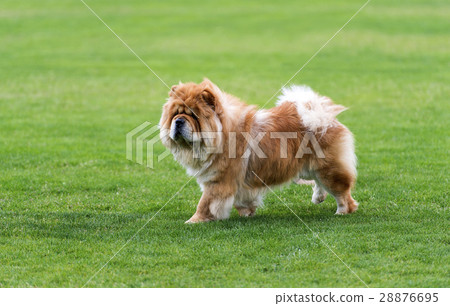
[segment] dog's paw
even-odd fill
[[[347,208],[345,207],[338,207],[338,208],[335,213],[335,215],[345,215],[349,213]]]
[[[205,222],[211,221],[210,219],[196,215],[193,215],[190,219],[185,222],[185,224],[191,224]]]
[[[316,184],[315,184],[313,188],[313,190],[312,203],[317,204],[319,204],[323,202],[326,198],[328,194],[325,190]]]
[[[350,204],[348,208],[348,213],[352,213],[356,211],[358,209],[359,203],[355,201],[352,201],[354,202]]]
[[[312,198],[312,203],[316,204],[320,204],[321,203],[325,200],[327,195],[326,194],[322,194],[318,195],[314,194]]]
[[[238,212],[240,216],[249,217],[254,216],[255,214],[255,209],[244,207],[239,207],[241,208],[237,208]]]
[[[350,205],[346,206],[338,206],[337,210],[335,214],[338,215],[342,215],[349,214],[355,212],[358,208],[358,204],[356,201]]]

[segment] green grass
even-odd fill
[[[125,156],[125,134],[144,121],[158,122],[168,90],[79,0],[16,1],[2,0],[0,7],[0,287],[80,287],[136,233],[188,179],[184,169],[169,157],[151,169],[127,160]],[[449,48],[450,4],[443,0],[399,1],[373,0],[309,64],[292,82],[307,84],[351,109],[339,117],[356,134],[359,177],[353,196],[361,203],[358,212],[348,216],[334,216],[335,204],[330,197],[318,207],[310,203],[311,189],[292,185],[276,192],[370,287],[448,287],[450,283],[448,192],[450,97]],[[225,90],[253,104],[263,105],[362,5],[364,0],[277,1],[123,1],[87,0],[88,4],[170,85],[179,81],[198,81],[207,76]],[[235,211],[229,220],[189,226],[183,223],[193,214],[201,192],[192,180],[161,211],[87,286],[108,287],[357,287],[364,286],[272,193],[267,196],[264,207],[251,219],[239,218]]]

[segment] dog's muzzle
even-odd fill
[[[172,122],[170,136],[174,141],[178,141],[184,139],[187,143],[192,142],[192,132],[190,127],[185,118],[181,117],[179,117]]]
[[[175,140],[178,138],[183,136],[183,130],[186,123],[185,119],[181,118],[177,118],[174,123],[175,124],[174,129],[174,136]]]

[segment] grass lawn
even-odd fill
[[[145,121],[158,123],[168,90],[79,0],[1,1],[0,8],[0,287],[81,287],[155,214],[188,179],[184,169],[169,156],[151,169],[125,159],[125,134]],[[448,196],[450,96],[449,50],[450,2],[443,0],[412,0],[406,1],[372,0],[300,73],[292,82],[308,85],[351,109],[338,117],[356,136],[359,174],[353,197],[360,202],[359,211],[349,216],[334,216],[336,205],[330,196],[322,205],[312,205],[310,187],[292,185],[276,192],[351,268],[369,287],[448,287],[450,265]],[[365,0],[269,1],[134,1],[85,0],[169,86],[181,80],[200,82],[205,75],[225,90],[253,104],[262,105],[364,4]],[[201,191],[193,179],[85,286],[95,287],[364,287],[363,283],[320,242],[274,194],[267,194],[264,207],[252,219],[240,218],[234,210],[230,220],[193,225],[183,224],[194,213]]]

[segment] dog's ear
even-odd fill
[[[215,87],[215,84],[207,78],[205,78],[207,77],[203,78],[202,84],[204,84],[206,86]]]
[[[217,86],[208,79],[206,78],[205,77],[202,83],[204,87],[203,92],[202,90],[201,96],[203,100],[206,104],[212,108],[212,110],[219,114],[222,112],[218,91],[220,91]]]
[[[208,86],[202,91],[201,96],[202,99],[215,113],[220,114],[222,111],[219,99],[217,95],[214,90]]]
[[[176,95],[176,91],[179,86],[183,84],[182,83],[180,80],[178,85],[173,85],[170,90],[169,92],[169,96],[171,96]]]
[[[207,87],[202,91],[201,96],[204,102],[208,105],[214,110],[216,105],[216,98],[214,94],[211,89]]]
[[[170,95],[168,96],[172,96],[175,95],[176,90],[178,86],[179,85],[173,85],[170,90],[168,94]]]

